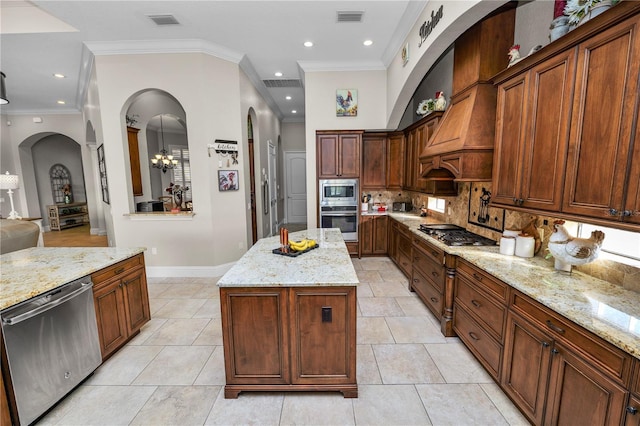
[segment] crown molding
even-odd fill
[[[175,40],[129,40],[102,42],[86,42],[84,43],[91,52],[96,56],[111,55],[144,54],[190,53],[203,53],[238,64],[244,56],[244,54],[211,42],[200,39],[179,39]]]
[[[336,62],[318,61],[298,61],[299,67],[305,72],[341,71],[386,71],[386,68],[382,61],[351,62],[341,61]]]
[[[278,106],[251,63],[245,55],[239,63],[239,66],[256,89],[261,95],[265,101],[276,115],[279,120],[283,120],[284,115]]]
[[[382,56],[382,61],[385,65],[387,69],[395,57],[402,47],[405,41],[408,37],[412,29],[420,17],[428,2],[429,1],[424,0],[422,1],[410,1],[393,34]]]

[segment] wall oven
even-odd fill
[[[342,232],[344,241],[358,241],[358,205],[359,201],[358,190],[358,179],[325,179],[319,181],[319,201],[320,209],[319,214],[320,228],[339,228]]]

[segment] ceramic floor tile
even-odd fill
[[[390,258],[386,257],[367,257],[361,259],[361,265],[363,270],[381,271],[390,270],[395,270],[399,271],[395,265]]]
[[[207,283],[203,286],[202,290],[198,293],[197,297],[202,298],[204,298],[219,299],[220,295],[220,288],[215,284],[217,283],[210,282],[212,283]]]
[[[360,283],[357,288],[357,298],[367,298],[374,297],[374,295],[369,284],[361,282]]]
[[[223,390],[218,395],[211,411],[205,423],[207,425],[278,425],[280,418],[284,397],[284,393],[263,393],[257,392],[241,393],[237,399],[225,399]]]
[[[152,319],[141,327],[139,334],[132,338],[126,345],[141,345],[168,320],[164,318],[150,318]]]
[[[384,297],[386,298],[375,297],[377,298],[363,298],[357,301],[363,316],[402,316],[404,313],[394,298]]]
[[[130,424],[155,426],[162,425],[202,425],[207,418],[215,400],[220,391],[221,386],[159,386],[155,391]]]
[[[213,351],[214,347],[206,346],[166,346],[132,383],[135,385],[192,385]]]
[[[210,321],[195,340],[192,345],[198,345],[213,346],[217,345],[222,346],[223,344],[221,318],[215,318],[210,320]]]
[[[178,282],[172,285],[163,293],[162,298],[199,298],[201,292],[204,287],[204,284],[195,283],[189,282],[182,282],[178,281]]]
[[[402,283],[408,287],[408,278],[398,269],[389,267],[379,271],[381,277],[383,281],[398,282]]]
[[[357,375],[357,381],[358,385],[367,384],[381,384],[382,382],[377,364],[371,345],[357,345],[357,355],[356,353],[357,363],[356,369]]]
[[[97,369],[87,382],[88,385],[129,385],[160,352],[164,348],[161,346],[143,346],[127,345],[117,352]]]
[[[453,384],[425,385],[417,384],[416,388],[431,420],[434,425],[479,425],[483,426],[490,425],[495,426],[508,425],[507,421],[478,384]]]
[[[89,425],[128,425],[147,401],[156,389],[156,386],[85,386],[78,390],[82,392],[81,397],[74,399],[73,407],[60,419],[58,424],[67,426],[76,425],[84,426]]]
[[[396,343],[445,343],[445,339],[439,328],[436,328],[431,321],[424,316],[414,317],[403,317],[387,317],[386,321],[394,338]]]
[[[426,344],[425,346],[431,357],[437,366],[447,383],[493,383],[492,379],[482,366],[462,343],[450,343],[446,344]]]
[[[206,303],[207,299],[170,299],[168,303],[158,310],[153,316],[157,318],[190,318]]]
[[[499,387],[498,385],[493,382],[491,383],[484,383],[479,385],[488,396],[509,424],[513,426],[530,426],[530,423],[514,405]]]
[[[367,283],[378,282],[382,282],[382,278],[379,273],[378,271],[372,270],[364,270],[360,271],[356,271],[357,276],[359,280],[359,281]]]
[[[375,357],[377,361],[381,376],[384,384],[406,384],[429,383],[444,383],[444,379],[423,345],[415,344],[397,344],[393,345],[372,345]]]
[[[410,297],[411,293],[408,288],[406,284],[396,281],[395,282],[389,281],[383,282],[373,282],[369,284],[375,297]]]
[[[170,302],[170,299],[156,298],[151,298],[150,296],[149,300],[150,308],[150,313],[152,317],[156,315],[157,315],[158,310],[159,310]]]
[[[431,424],[419,395],[413,385],[359,385],[358,398],[353,400],[355,418],[358,425],[378,425],[382,426],[401,425],[427,425]]]
[[[172,318],[167,320],[161,327],[144,342],[145,345],[191,345],[202,332],[206,326],[211,320],[205,318],[195,319],[176,319]]]
[[[361,317],[356,321],[357,325],[357,344],[373,344],[394,343],[393,337],[384,317]]]
[[[221,318],[221,313],[220,302],[219,298],[217,299],[210,299],[205,300],[207,301],[194,313],[193,318]]]
[[[195,380],[195,385],[225,385],[226,383],[224,361],[224,350],[222,346],[216,346],[206,363]]]
[[[403,311],[406,316],[427,316],[432,315],[424,303],[413,292],[412,295],[407,297],[395,297],[396,301]]]
[[[171,285],[172,284],[164,283],[158,283],[156,284],[148,283],[148,293],[150,298],[157,298],[168,289]]]
[[[280,422],[280,425],[354,425],[355,421],[354,417],[352,399],[348,398],[344,398],[342,394],[338,392],[314,393],[301,392],[299,393],[287,393],[284,398]]]

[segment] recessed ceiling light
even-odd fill
[[[277,77],[282,77],[283,75],[283,73],[281,72],[275,72],[274,76],[275,75]]]
[[[292,98],[292,97],[288,95],[286,96],[285,97],[286,100],[291,100]]]
[[[57,103],[61,105],[63,105],[67,103],[63,100],[58,100]]]
[[[307,47],[311,47],[313,46],[313,42],[309,41],[305,41],[307,42],[304,42],[304,46]]]
[[[54,77],[62,79],[62,78],[66,78],[66,76],[60,73],[54,73],[53,75]]]
[[[362,43],[366,46],[369,46],[373,44],[373,41],[371,40],[366,40]]]
[[[297,112],[297,110],[292,110],[291,112],[294,114],[298,113]]]

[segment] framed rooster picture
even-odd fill
[[[338,117],[345,116],[357,116],[358,108],[358,96],[357,89],[337,89],[336,92],[336,114]]]

